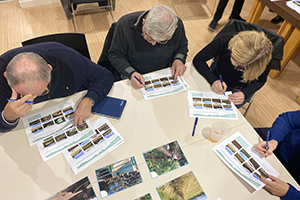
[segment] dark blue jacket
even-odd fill
[[[12,93],[11,89],[8,84],[6,79],[3,74],[6,70],[6,66],[15,55],[24,52],[33,52],[38,54],[45,59],[47,63],[51,65],[53,68],[51,72],[50,91],[48,95],[36,98],[33,102],[38,103],[46,100],[68,96],[83,90],[88,90],[84,97],[89,97],[96,103],[104,99],[110,90],[113,84],[113,77],[110,71],[96,64],[76,51],[57,42],[48,42],[46,43],[41,43],[13,49],[0,56],[0,110],[2,114],[7,101],[5,100],[10,98]],[[11,130],[16,127],[18,123],[12,125],[5,122],[2,116],[0,116],[0,132],[6,132]]]

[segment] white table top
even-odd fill
[[[258,136],[238,110],[238,120],[199,119],[195,135],[191,136],[195,119],[188,116],[188,103],[186,91],[176,94],[145,101],[140,90],[134,89],[130,84],[129,79],[115,83],[108,96],[127,99],[127,104],[120,120],[108,119],[124,138],[125,142],[108,154],[75,176],[62,154],[43,162],[36,146],[29,147],[25,131],[22,122],[12,131],[1,136],[0,143],[1,170],[0,177],[1,182],[0,189],[1,199],[20,199],[25,200],[44,199],[78,181],[86,176],[90,179],[98,199],[101,199],[95,173],[97,169],[124,159],[134,155],[143,179],[143,183],[112,195],[104,199],[134,199],[150,192],[153,199],[160,199],[154,188],[192,170],[209,199],[215,199],[219,197],[223,200],[230,199],[276,199],[263,190],[255,191],[228,168],[214,153],[211,148],[218,143],[213,143],[208,140],[205,131],[214,121],[221,121],[227,125],[227,132],[221,141],[237,131],[241,132],[251,144],[257,144]],[[177,140],[190,164],[153,179],[151,178],[142,153],[167,143]],[[202,91],[210,91],[210,87],[203,77],[197,73],[191,63],[187,63],[188,68],[184,75],[185,79],[190,86],[189,90]],[[266,158],[280,174],[279,178],[296,186],[298,186],[274,155]],[[29,115],[64,101],[69,98],[62,98],[36,104]],[[82,91],[71,96],[74,102],[78,102],[83,95]],[[99,116],[94,115],[89,118],[91,122],[95,121]]]

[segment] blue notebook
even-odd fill
[[[118,120],[121,116],[123,112],[125,106],[127,102],[126,100],[107,96],[107,97],[100,102],[99,102],[92,107],[92,112],[95,113],[96,113],[110,117],[117,118]]]

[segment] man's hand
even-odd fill
[[[262,155],[264,156],[268,156],[272,154],[275,149],[277,148],[278,142],[275,140],[270,140],[268,144],[268,152],[266,149],[266,141],[262,141],[258,143],[255,149],[258,152]]]
[[[229,94],[228,96],[228,100],[232,102],[236,105],[242,104],[244,102],[245,96],[243,92],[236,92],[232,94]]]
[[[272,195],[279,197],[283,197],[287,192],[289,188],[289,185],[280,179],[275,177],[271,175],[268,175],[268,177],[273,181],[266,180],[265,178],[261,177],[262,182],[266,184],[264,187],[265,190]]]
[[[131,84],[133,87],[137,89],[141,88],[145,86],[145,80],[143,76],[139,73],[138,72],[134,72],[131,76],[130,81],[131,79]],[[137,80],[138,78],[140,81],[140,82]],[[136,76],[137,78],[137,79],[135,78]]]
[[[91,109],[93,105],[93,101],[89,98],[86,97],[81,100],[76,109],[76,110],[72,116],[74,119],[73,123],[74,125],[75,126],[80,125],[89,117],[91,113]]]
[[[186,67],[180,60],[176,59],[172,64],[172,74],[175,80],[176,79],[178,78],[176,77],[183,75],[186,70]]]
[[[7,103],[3,111],[3,116],[5,119],[7,121],[11,123],[15,122],[18,118],[26,115],[32,109],[33,105],[32,103],[27,103],[24,101],[32,101],[34,100],[36,96],[34,95],[28,94],[18,100],[13,102],[11,101]],[[12,95],[10,99],[12,99],[16,100],[18,95],[16,91],[13,88],[12,90]]]
[[[227,87],[226,83],[224,81],[223,84],[223,88],[220,80],[216,80],[212,85],[212,91],[219,94],[222,94],[226,91]]]

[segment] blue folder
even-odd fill
[[[123,112],[125,106],[127,102],[126,100],[107,96],[106,98],[96,104],[92,107],[92,112],[95,113],[96,113],[110,117],[117,118],[118,120],[121,116]]]

